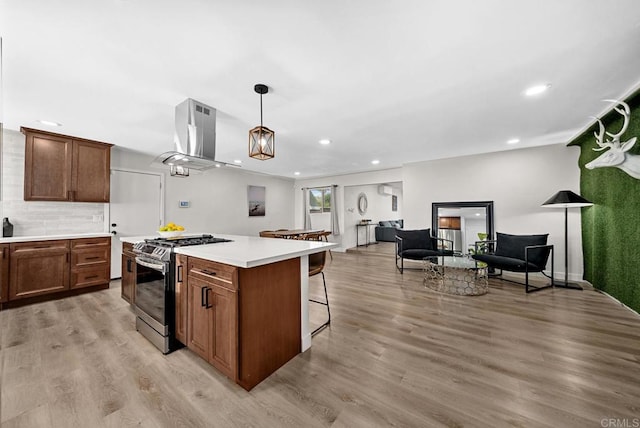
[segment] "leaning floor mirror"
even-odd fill
[[[493,201],[463,201],[461,202],[436,202],[432,203],[432,227],[433,235],[453,242],[453,249],[455,254],[468,254],[474,247],[475,242],[483,239],[492,240],[494,231],[493,222]]]

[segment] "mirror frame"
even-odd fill
[[[367,197],[365,193],[361,193],[358,195],[357,202],[357,208],[360,215],[362,215],[366,214],[368,207],[368,202]]]
[[[485,208],[486,214],[486,222],[487,240],[493,240],[494,232],[494,221],[493,216],[494,208],[493,201],[469,201],[465,202],[436,202],[432,203],[432,231],[431,229],[432,236],[437,236],[438,228],[438,212],[439,208]]]

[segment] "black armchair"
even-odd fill
[[[404,259],[417,260],[421,261],[428,257],[434,257],[449,255],[453,255],[453,241],[441,238],[431,236],[430,229],[424,229],[422,230],[397,230],[395,239],[396,245],[395,257],[396,267],[402,275],[404,268]],[[451,251],[447,247],[447,243],[450,244]],[[397,263],[400,259],[400,265]]]
[[[553,245],[547,245],[548,234],[534,235],[514,235],[497,233],[497,240],[481,241],[476,242],[475,254],[471,256],[476,260],[486,263],[489,268],[497,269],[501,272],[495,276],[501,276],[503,271],[525,273],[525,289],[526,293],[537,291],[553,286],[554,267],[553,258]],[[529,284],[529,274],[538,272],[551,279],[550,284],[543,286],[533,286]],[[551,255],[551,276],[545,274],[544,270]],[[519,283],[515,281],[507,280],[511,282]]]

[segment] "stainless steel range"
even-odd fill
[[[135,297],[136,329],[164,353],[165,355],[183,345],[175,339],[175,283],[176,273],[180,278],[184,273],[176,272],[174,248],[183,246],[202,245],[231,241],[205,234],[202,235],[172,238],[147,239],[134,245],[133,250],[136,255],[136,278]]]

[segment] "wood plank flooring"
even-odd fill
[[[640,421],[640,317],[592,289],[582,291],[555,289],[526,295],[522,287],[493,280],[488,295],[468,297],[442,295],[423,287],[421,271],[407,271],[401,276],[393,266],[393,250],[386,254],[382,244],[366,248],[376,251],[334,252],[325,270],[332,315],[332,325],[314,337],[312,349],[299,355],[250,392],[242,390],[186,348],[164,356],[134,330],[134,316],[126,302],[121,299],[118,280],[107,290],[0,312],[0,426],[5,427],[366,427],[391,426],[422,427],[535,427],[539,426],[600,427],[602,419]],[[326,307],[311,305],[312,325],[321,323],[326,315]],[[321,293],[321,276],[310,278],[313,295]]]

